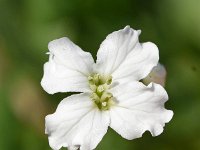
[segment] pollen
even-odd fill
[[[88,80],[90,88],[92,91],[92,93],[90,97],[96,106],[101,110],[109,110],[111,105],[113,105],[114,104],[113,97],[112,93],[108,92],[109,87],[110,88],[112,81],[112,76],[109,76],[97,74],[93,74],[88,77]]]

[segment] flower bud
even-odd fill
[[[147,77],[142,80],[143,83],[147,85],[152,82],[162,85],[163,87],[165,86],[166,76],[167,73],[165,68],[162,64],[158,63],[158,65],[154,67]]]

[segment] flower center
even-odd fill
[[[90,89],[93,91],[91,95],[91,98],[99,109],[102,110],[109,110],[111,105],[114,104],[113,97],[113,95],[107,90],[109,89],[112,82],[112,76],[108,76],[102,75],[95,73],[97,74],[90,75],[88,78]]]

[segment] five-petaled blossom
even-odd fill
[[[147,130],[151,132],[152,136],[156,136],[162,133],[164,125],[172,119],[173,111],[164,109],[164,103],[168,100],[168,96],[164,88],[156,83],[151,83],[147,86],[138,81],[144,78],[149,74],[153,67],[157,65],[159,58],[159,54],[157,46],[150,42],[140,43],[138,38],[141,32],[140,30],[135,30],[127,26],[123,29],[109,34],[103,42],[98,50],[96,64],[90,53],[84,51],[72,42],[66,37],[51,41],[48,46],[49,50],[49,61],[44,66],[44,75],[41,82],[42,87],[50,94],[61,92],[81,92],[83,93],[73,95],[66,98],[59,104],[55,113],[47,116],[45,120],[46,127],[45,131],[49,138],[49,143],[52,149],[58,150],[62,147],[68,147],[68,149],[90,150],[95,149],[98,144],[106,133],[109,126],[123,137],[129,140],[141,137],[143,133]]]

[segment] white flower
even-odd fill
[[[157,46],[151,42],[139,43],[138,37],[141,32],[131,29],[128,25],[124,29],[111,33],[103,42],[98,50],[96,64],[90,53],[85,52],[67,38],[58,39],[50,42],[48,46],[50,55],[49,60],[44,66],[44,75],[41,84],[45,91],[51,94],[58,92],[84,92],[80,94],[75,94],[62,100],[55,113],[46,117],[46,132],[49,136],[49,144],[54,150],[58,150],[62,147],[67,147],[71,149],[90,150],[95,149],[97,145],[106,133],[109,126],[123,137],[129,140],[141,137],[146,130],[150,131],[154,137],[162,133],[164,125],[172,119],[173,112],[164,108],[164,103],[168,100],[168,96],[163,87],[154,83],[150,83],[147,87],[139,81],[148,75],[154,66],[156,66],[159,58]]]

